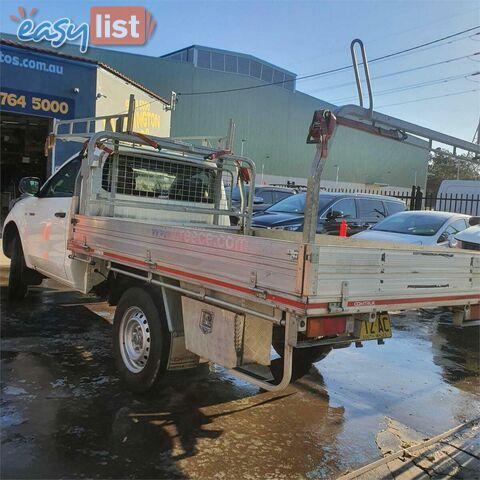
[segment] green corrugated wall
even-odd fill
[[[172,116],[171,135],[175,137],[196,136],[221,136],[226,134],[228,119],[233,118],[236,124],[234,151],[240,153],[241,140],[246,139],[244,153],[255,161],[259,172],[264,164],[264,173],[289,178],[307,177],[316,146],[305,144],[307,132],[314,110],[328,106],[325,102],[300,92],[292,92],[278,86],[271,86],[232,93],[193,96],[181,95]],[[336,165],[339,164],[339,182],[383,184],[399,187],[411,187],[416,174],[418,185],[425,186],[428,154],[424,149],[352,130],[338,129],[325,172],[325,179],[335,181]],[[164,59],[101,49],[89,48],[88,56],[102,61],[155,92],[168,99],[172,90],[185,93],[238,88],[264,83],[251,77],[197,68],[190,64]],[[64,52],[79,55],[76,47],[66,46]]]

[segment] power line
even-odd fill
[[[435,96],[430,97],[426,97],[409,101],[401,102],[390,104],[380,105],[379,108],[389,107],[394,106],[412,103],[434,99],[442,98],[460,95],[468,93],[476,92],[480,91],[480,89],[475,89],[471,90],[467,90],[450,94],[446,94]]]
[[[392,94],[410,90],[420,88],[436,85],[444,83],[447,83],[461,79],[468,79],[468,77],[480,75],[479,71],[475,72],[446,77],[438,79],[430,80],[388,89],[375,92],[375,97],[379,96]],[[350,100],[357,98],[356,96],[351,96],[349,97],[344,97],[334,100],[328,103],[340,104],[344,103]]]
[[[396,52],[372,59],[369,63],[377,62],[395,56],[439,42],[474,30],[480,27],[480,26],[476,26],[423,44],[412,47],[408,49]],[[468,55],[426,65],[416,67],[375,77],[372,78],[377,79],[384,78],[421,69],[446,63],[451,62],[480,54],[480,52],[475,52],[474,54]],[[177,93],[177,97],[179,95],[187,96],[220,93],[225,93],[260,88],[279,84],[288,83],[283,81],[281,82],[276,82],[259,85],[226,90],[206,92]],[[345,70],[353,67],[351,65],[346,66],[297,78],[292,80],[293,81],[316,77]],[[160,101],[155,99],[144,104],[147,105]],[[348,84],[341,85],[344,86],[355,84],[355,82],[348,82]],[[118,116],[127,112],[127,110],[118,113]],[[336,88],[334,87],[326,87],[329,88]],[[474,35],[480,35],[480,33]]]
[[[480,51],[474,53],[470,55],[466,55],[429,64],[410,68],[398,71],[393,72],[386,74],[372,77],[372,80],[384,79],[402,74],[420,70],[440,65],[445,64],[464,59],[468,58],[473,56],[480,55]],[[305,92],[305,93],[309,94],[317,92],[323,90],[329,90],[357,84],[352,80],[351,82],[346,82],[342,84],[338,84],[319,88]]]
[[[379,42],[389,38],[397,36],[401,36],[412,31],[421,29],[425,31],[425,28],[438,23],[443,23],[447,20],[451,21],[452,19],[469,14],[478,12],[478,8],[471,10],[439,19],[420,25],[404,30],[396,32],[380,37],[375,37],[366,39],[367,43],[375,42]],[[317,54],[317,56],[297,62],[292,63],[289,65],[303,65],[307,63],[311,63],[319,58]],[[334,53],[346,50],[343,48],[339,48],[334,50],[329,50],[328,54]]]
[[[443,47],[451,44],[468,38],[471,39],[475,36],[480,36],[480,32],[471,35],[467,35],[463,37],[457,38],[444,43],[439,43],[422,48],[416,50],[401,54],[397,56],[382,60],[381,61],[389,60],[393,58],[395,59],[410,55],[427,51],[434,48]],[[364,64],[363,63],[359,63],[359,66]]]
[[[231,89],[206,91],[202,92],[178,92],[177,95],[180,96],[208,95],[214,94],[227,93],[250,90],[267,87],[274,85],[283,84],[295,81],[322,76],[347,70],[353,67],[351,65],[348,65],[336,68],[308,75],[303,76],[287,81],[280,81],[245,87],[242,87]],[[369,61],[369,63],[377,62],[403,54],[453,38],[480,28],[480,26],[477,26],[437,39],[427,42],[405,49],[378,57],[375,58]]]

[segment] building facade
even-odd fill
[[[45,156],[45,140],[53,125],[53,119],[66,120],[114,114],[127,111],[130,94],[134,94],[137,106],[134,127],[138,132],[160,136],[170,136],[170,124],[171,112],[166,108],[167,103],[163,98],[104,64],[90,59],[79,58],[62,53],[54,52],[2,39],[0,45],[0,66],[1,70],[0,99],[1,156],[1,205],[3,217],[11,199],[18,196],[18,181],[25,176],[39,177],[43,181],[79,149],[79,145],[57,142],[55,157]]]
[[[106,63],[164,98],[169,98],[172,91],[179,93],[176,108],[172,115],[171,134],[175,137],[215,144],[216,140],[226,134],[229,119],[234,119],[236,126],[234,149],[237,154],[242,152],[256,161],[259,183],[285,183],[290,180],[304,185],[315,153],[315,146],[306,144],[307,131],[315,110],[334,106],[297,90],[296,74],[249,55],[194,45],[159,57],[133,54],[105,49],[89,48],[86,57]],[[323,186],[330,187],[409,190],[413,183],[425,187],[428,158],[426,144],[421,141],[410,145],[352,130],[339,129],[324,172]],[[63,51],[74,52],[77,46],[65,45]]]

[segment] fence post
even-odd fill
[[[410,196],[410,204],[409,208],[410,210],[414,210],[415,203],[415,193],[416,187],[414,186],[412,186],[412,188]]]
[[[421,191],[420,187],[418,187],[416,188],[415,201],[415,210],[422,210],[422,206],[423,194]]]

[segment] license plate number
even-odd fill
[[[382,314],[377,314],[376,319],[372,322],[366,321],[362,321],[360,332],[360,340],[368,340],[386,338],[390,338],[392,335],[390,319],[388,313],[380,313]]]

